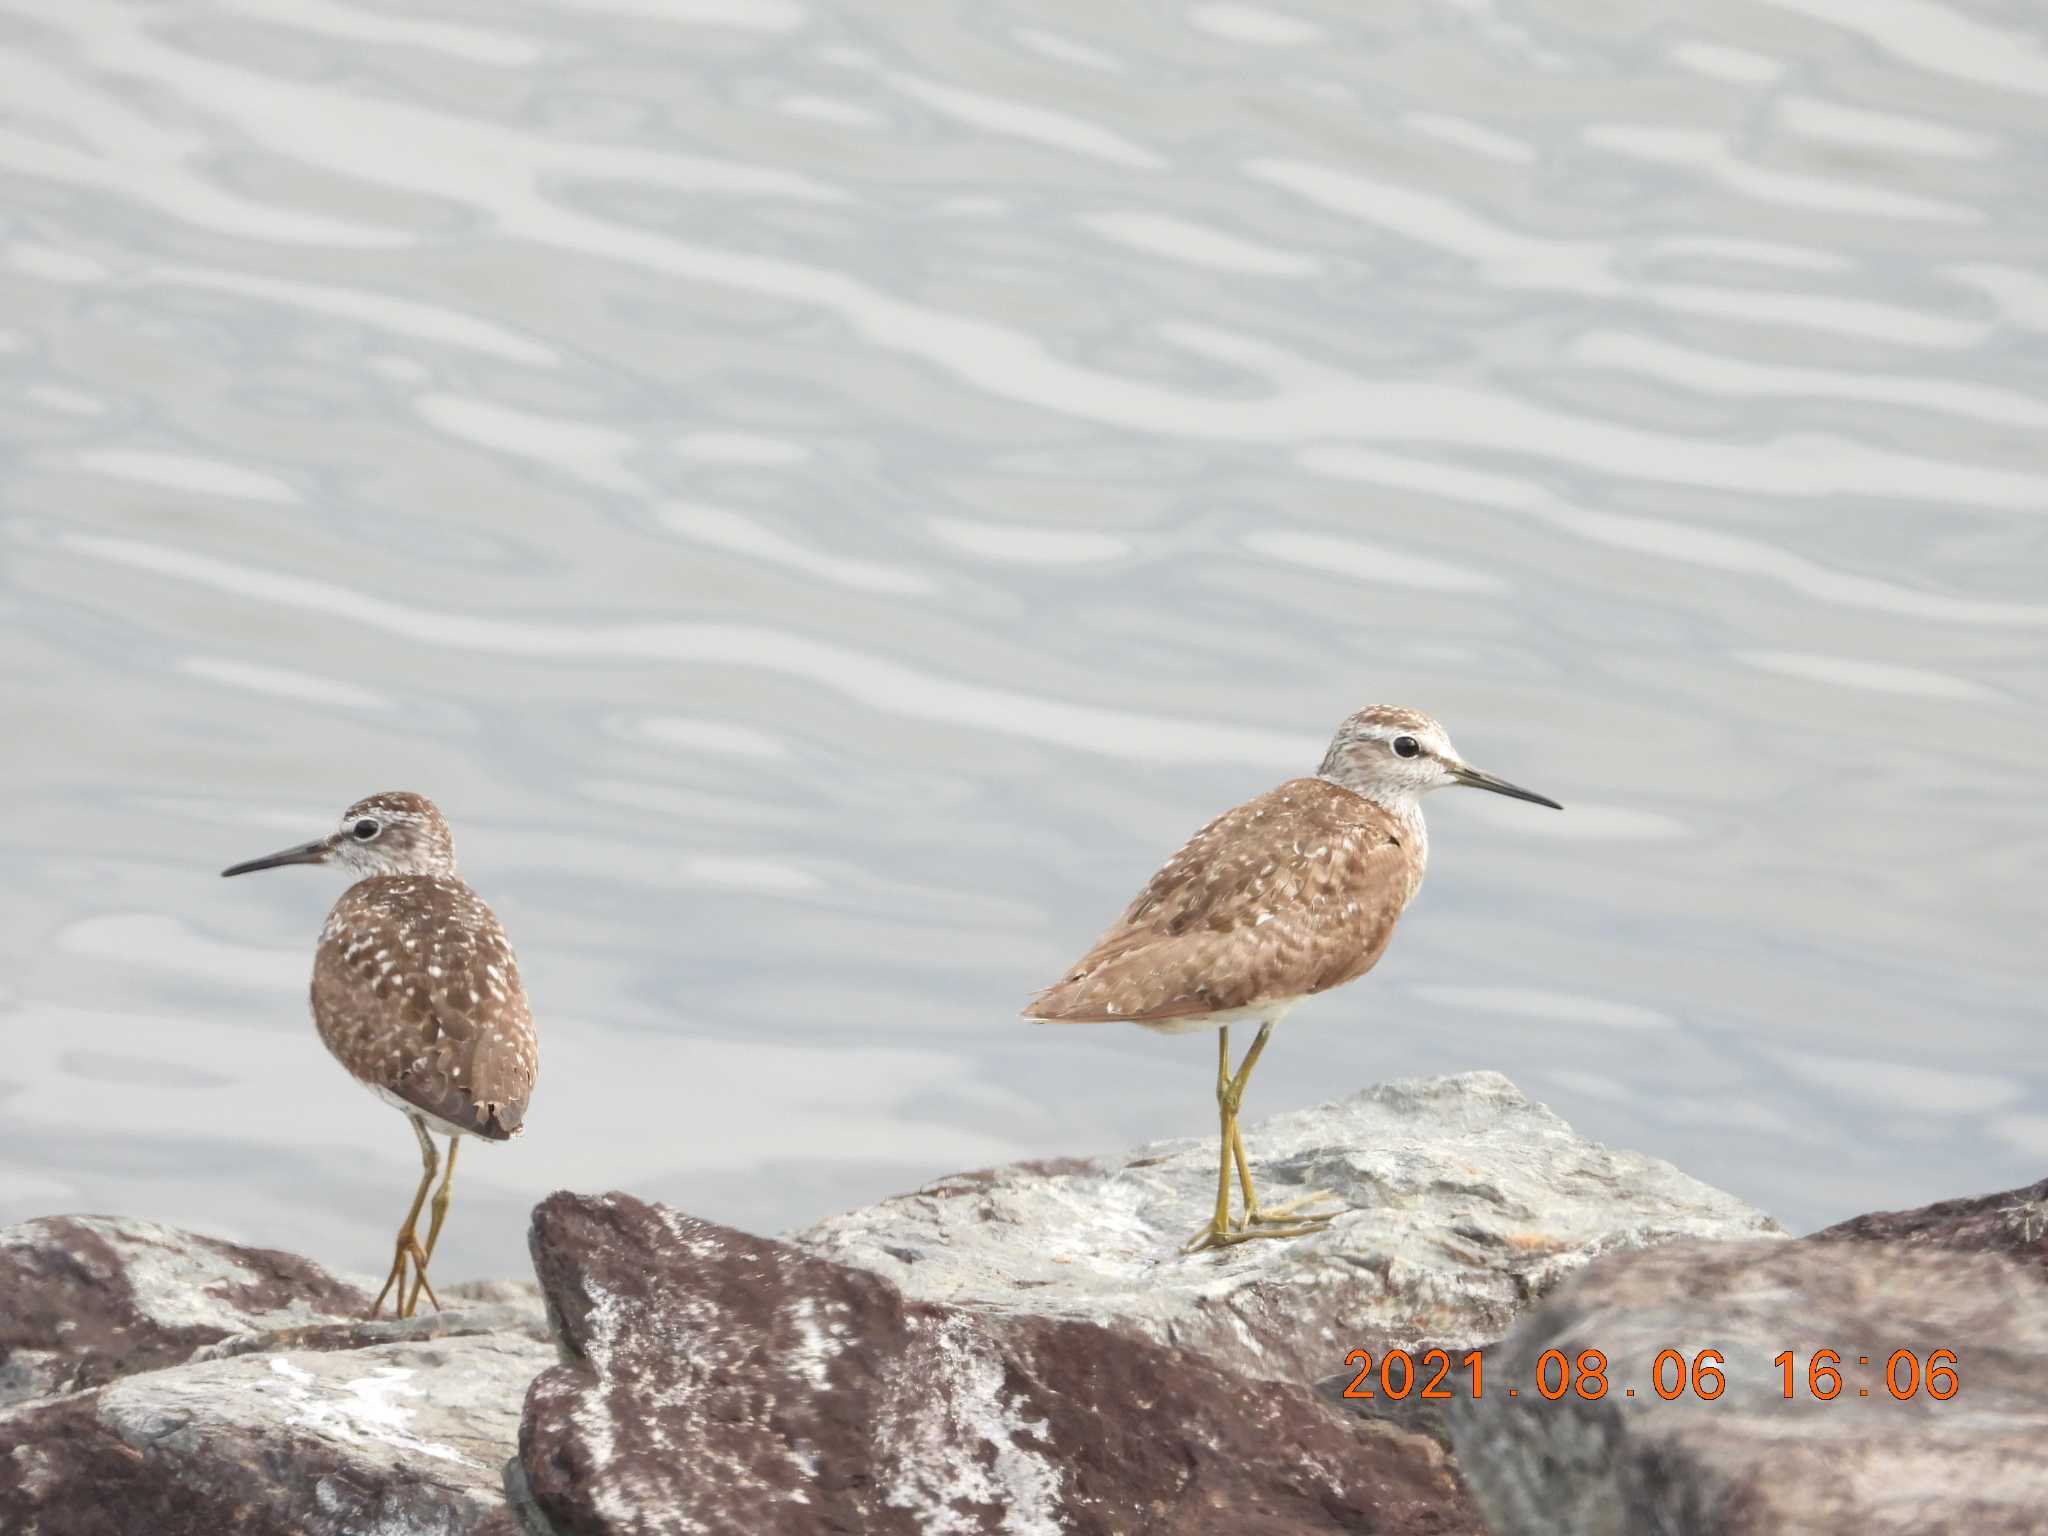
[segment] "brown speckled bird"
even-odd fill
[[[514,955],[498,920],[481,898],[458,876],[450,830],[435,805],[416,793],[386,792],[355,802],[325,838],[230,867],[225,877],[290,864],[340,863],[361,874],[331,910],[317,946],[311,986],[311,1013],[324,1045],[358,1081],[409,1118],[419,1142],[425,1171],[397,1238],[392,1268],[370,1314],[393,1292],[398,1317],[412,1316],[422,1293],[439,1308],[426,1273],[446,1216],[460,1136],[502,1141],[519,1134],[538,1070],[537,1036]],[[433,1199],[430,1229],[423,1249],[414,1229],[438,1167],[430,1129],[449,1136],[446,1173]],[[408,1260],[415,1271],[410,1293],[405,1282]]]
[[[1336,1213],[1299,1211],[1327,1197],[1315,1194],[1273,1210],[1260,1210],[1236,1118],[1246,1085],[1274,1025],[1305,997],[1348,983],[1374,967],[1424,876],[1429,843],[1419,801],[1431,789],[1464,784],[1558,809],[1558,803],[1465,765],[1439,723],[1415,710],[1373,705],[1340,725],[1316,777],[1292,780],[1223,814],[1195,835],[1162,867],[1123,915],[1059,981],[1038,995],[1025,1016],[1050,1023],[1131,1022],[1164,1033],[1219,1029],[1217,1096],[1221,1121],[1219,1189],[1213,1218],[1187,1245],[1190,1252],[1262,1236],[1293,1237],[1312,1231]],[[1228,1025],[1256,1019],[1260,1030],[1235,1075],[1230,1072]],[[1235,1229],[1229,1219],[1233,1160],[1244,1196],[1245,1216]]]

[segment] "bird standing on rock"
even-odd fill
[[[1292,780],[1223,814],[1197,833],[1163,866],[1122,916],[1062,978],[1037,996],[1025,1016],[1050,1023],[1133,1022],[1167,1034],[1215,1027],[1220,1033],[1216,1093],[1222,1125],[1219,1184],[1213,1219],[1186,1245],[1189,1253],[1260,1237],[1293,1237],[1315,1231],[1337,1213],[1301,1210],[1330,1197],[1315,1193],[1271,1211],[1260,1209],[1237,1120],[1244,1089],[1274,1025],[1305,997],[1349,982],[1373,968],[1423,878],[1429,848],[1420,797],[1446,785],[1472,786],[1559,810],[1559,803],[1467,766],[1434,718],[1394,706],[1371,706],[1341,724],[1315,777]],[[1230,1071],[1229,1024],[1255,1019],[1261,1028],[1235,1075]],[[1229,1223],[1233,1161],[1246,1210],[1238,1227]]]
[[[325,838],[232,866],[224,877],[291,864],[341,863],[361,875],[329,913],[316,950],[311,986],[313,1020],[326,1047],[360,1083],[408,1116],[419,1142],[425,1171],[397,1237],[391,1270],[370,1315],[393,1293],[397,1316],[412,1317],[422,1293],[440,1309],[426,1273],[449,1206],[459,1137],[504,1141],[519,1133],[539,1068],[535,1028],[513,952],[494,913],[457,874],[451,831],[435,805],[416,793],[386,792],[355,802]],[[438,1168],[431,1129],[449,1137],[446,1173],[432,1204],[431,1226],[423,1248],[415,1227]]]

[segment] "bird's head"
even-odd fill
[[[290,864],[340,863],[365,876],[380,875],[455,876],[456,865],[451,831],[438,809],[423,796],[408,792],[383,792],[355,802],[343,814],[336,830],[323,838],[229,867],[222,875],[232,876]]]
[[[1558,802],[1471,767],[1459,755],[1442,726],[1430,716],[1402,707],[1377,705],[1359,711],[1340,724],[1321,766],[1318,776],[1391,809],[1406,809],[1431,790],[1458,785],[1475,787],[1560,810]]]

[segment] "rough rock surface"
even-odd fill
[[[449,1287],[449,1310],[400,1323],[360,1321],[367,1297],[308,1261],[136,1222],[55,1217],[0,1230],[0,1374],[15,1402],[0,1411],[0,1529],[52,1536],[187,1536],[407,1532],[509,1536],[516,1528],[501,1485],[527,1383],[555,1359],[536,1294],[520,1287]]]
[[[1527,1307],[1594,1259],[1685,1236],[1750,1239],[1776,1231],[1759,1213],[1650,1159],[1593,1146],[1493,1073],[1390,1085],[1247,1130],[1268,1204],[1320,1186],[1350,1207],[1324,1234],[1191,1257],[1177,1251],[1213,1202],[1214,1144],[1201,1137],[1113,1157],[965,1174],[773,1243],[620,1197],[554,1196],[536,1212],[532,1246],[546,1292],[514,1283],[444,1289],[451,1310],[403,1322],[363,1322],[363,1292],[304,1260],[134,1222],[61,1217],[0,1230],[0,1531],[50,1536],[473,1533],[846,1532],[1423,1532],[1479,1534],[1481,1517],[1431,1417],[1443,1404],[1334,1404],[1327,1382],[1352,1348],[1487,1346]],[[2040,1191],[1836,1235],[1975,1245],[2028,1256]],[[1825,1244],[1850,1267],[1886,1242]],[[1761,1243],[1757,1252],[1822,1251],[1824,1244]],[[1970,1386],[2004,1379],[1972,1359]]]
[[[237,1334],[260,1333],[363,1313],[371,1299],[304,1258],[269,1250],[246,1248],[148,1222],[65,1215],[0,1228],[0,1406],[98,1385],[122,1375],[182,1361],[200,1346]]]
[[[1684,1237],[1749,1238],[1779,1231],[1767,1216],[1659,1160],[1590,1143],[1496,1072],[1386,1083],[1332,1103],[1246,1125],[1246,1141],[1264,1204],[1277,1205],[1314,1188],[1329,1191],[1349,1208],[1319,1235],[1183,1257],[1177,1250],[1214,1209],[1217,1147],[1213,1138],[1169,1141],[1105,1159],[1023,1164],[955,1176],[791,1235],[804,1250],[882,1274],[909,1296],[996,1314],[1027,1314],[1095,1321],[1193,1350],[1244,1373],[1303,1382],[1329,1377],[1353,1348],[1466,1349],[1501,1338],[1518,1312],[1596,1256]]]
[[[1434,1441],[1333,1412],[1305,1387],[1241,1377],[1199,1356],[1078,1320],[992,1313],[909,1299],[881,1277],[621,1196],[553,1195],[536,1210],[531,1247],[567,1361],[534,1382],[521,1434],[521,1467],[535,1504],[562,1533],[752,1533],[1075,1532],[1479,1532],[1481,1528]]]
[[[1810,1241],[1710,1246],[1686,1243],[1605,1260],[1524,1319],[1485,1360],[1483,1397],[1461,1393],[1450,1414],[1465,1477],[1496,1531],[1512,1536],[1629,1536],[1651,1530],[1675,1536],[1885,1536],[1941,1532],[1994,1536],[2048,1530],[2048,1291],[2028,1270],[1995,1255],[1875,1242]],[[1553,1348],[1575,1363],[1587,1348],[1606,1355],[1607,1393],[1593,1402],[1573,1390],[1550,1402],[1533,1389],[1543,1352]],[[1691,1365],[1700,1350],[1719,1350],[1724,1387],[1711,1402],[1686,1391],[1666,1402],[1652,1386],[1655,1357],[1669,1348]],[[1956,1352],[1959,1389],[1945,1402],[1928,1395],[1930,1357],[1942,1349]],[[1823,1401],[1808,1383],[1815,1351],[1837,1351],[1840,1394]],[[1887,1367],[1898,1350],[1914,1352],[1914,1392],[1899,1402],[1887,1386]],[[1794,1351],[1792,1399],[1775,1356]],[[1675,1365],[1665,1366],[1666,1391],[1679,1380]]]
[[[1818,1231],[1812,1241],[1848,1239],[1959,1251],[1981,1251],[2003,1254],[2033,1268],[2048,1281],[2048,1178],[2033,1185],[1995,1194],[1947,1200],[1914,1210],[1872,1212]]]

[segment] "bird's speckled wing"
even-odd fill
[[[1155,876],[1122,917],[1060,981],[1036,997],[1026,1016],[1058,1022],[1161,1022],[1238,1009],[1322,991],[1356,978],[1377,962],[1420,879],[1421,860],[1400,820],[1373,803],[1319,779],[1291,781],[1226,813],[1196,834]]]
[[[316,954],[311,1003],[317,1028],[329,1049],[354,1076],[472,1135],[505,1140],[518,1132],[538,1073],[537,1037],[513,952],[493,912],[464,882],[446,877],[404,876],[367,878],[349,889],[331,913]]]

